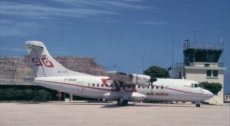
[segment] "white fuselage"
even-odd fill
[[[111,100],[124,99],[132,101],[137,101],[147,99],[145,100],[168,101],[191,101],[198,102],[206,100],[212,97],[212,93],[206,90],[199,87],[193,87],[190,85],[194,82],[192,81],[180,79],[159,79],[151,84],[147,86],[129,85],[124,84],[119,84],[110,80],[109,81],[109,77],[97,76],[63,76],[58,77],[36,77],[34,80],[35,83],[41,86],[63,92],[78,96],[86,97],[88,98],[109,99]],[[106,83],[105,83],[101,80],[106,80]]]
[[[70,70],[66,68],[61,64],[54,59],[49,53],[44,43],[39,41],[28,41],[24,44],[28,52],[28,56],[30,60],[35,78],[34,77],[34,82],[39,85],[48,88],[74,95],[90,98],[104,99],[111,100],[117,100],[118,105],[127,105],[129,101],[141,101],[145,100],[170,101],[193,101],[199,103],[212,97],[213,95],[212,93],[202,88],[198,87],[198,82],[188,80],[180,79],[151,79],[151,77],[146,75],[136,74],[130,74],[119,72],[109,72],[108,75],[110,77],[102,76],[95,76],[75,71]],[[201,106],[198,103],[197,106]]]

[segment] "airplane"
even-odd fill
[[[201,102],[209,99],[213,97],[213,93],[207,90],[200,87],[198,82],[190,80],[182,79],[172,79],[152,78],[148,75],[136,74],[132,74],[114,71],[107,72],[107,76],[96,76],[67,69],[53,58],[48,51],[44,43],[39,41],[26,41],[25,46],[28,52],[28,56],[33,69],[34,77],[33,82],[38,85],[44,87],[73,95],[89,98],[104,99],[108,100],[117,101],[117,105],[127,105],[129,101],[138,102],[145,100],[152,101],[187,101],[196,103],[196,107],[200,107]]]

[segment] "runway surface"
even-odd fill
[[[229,126],[229,105],[216,106],[212,105],[203,105],[199,108],[196,108],[195,105],[187,104],[153,104],[145,103],[120,107],[116,106],[115,103],[98,103],[76,102],[72,103],[58,102],[40,103],[20,102],[16,102],[10,103],[4,102],[0,104],[0,126]]]

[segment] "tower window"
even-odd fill
[[[207,77],[211,77],[212,75],[212,71],[211,70],[207,70]]]
[[[218,77],[218,70],[207,70],[207,77]]]
[[[217,70],[213,70],[213,77],[218,77],[218,71]]]

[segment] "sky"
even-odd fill
[[[224,66],[228,69],[225,72],[225,91],[230,93],[230,1],[228,0],[134,0],[41,0],[37,1],[25,0],[0,0],[0,56],[22,56],[26,54],[24,47],[25,40],[36,40],[44,42],[52,55],[91,57],[95,58],[96,62],[107,71],[114,70],[132,73],[142,73],[142,71],[152,65],[157,65],[166,68],[172,66],[172,55],[174,63],[183,62],[183,42],[186,38],[199,43],[217,43],[224,42],[224,52],[220,60],[224,62]]]

